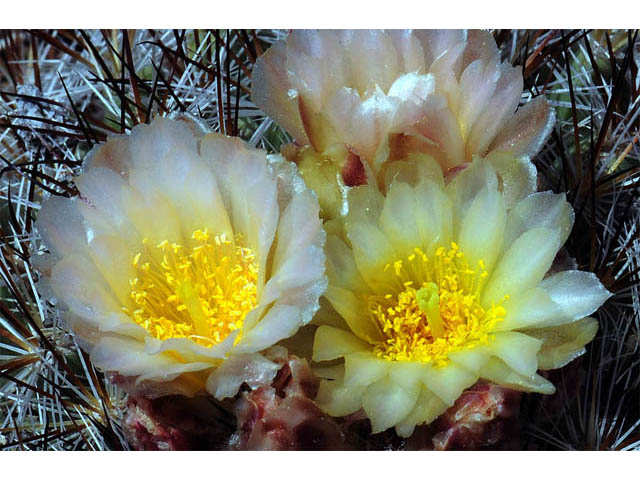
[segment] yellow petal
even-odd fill
[[[367,386],[387,376],[390,366],[390,362],[379,358],[368,352],[352,353],[344,355],[345,361],[345,367],[344,384],[348,386]]]
[[[494,334],[494,338],[489,341],[488,349],[491,353],[504,361],[508,366],[521,375],[528,377],[532,376],[536,371],[538,367],[537,357],[536,356],[542,345],[541,341],[525,334],[516,332],[502,332]]]
[[[393,279],[391,272],[385,276],[384,271],[385,265],[389,264],[396,260],[397,256],[391,244],[388,239],[376,225],[372,223],[358,223],[346,223],[347,234],[352,244],[353,252],[356,264],[362,276],[372,290],[379,292],[387,292]]]
[[[448,405],[427,389],[423,388],[417,401],[414,407],[408,415],[402,420],[396,424],[395,428],[398,435],[402,437],[407,438],[411,436],[416,426],[430,423],[447,410]]]
[[[503,300],[505,296],[531,288],[538,284],[549,269],[554,258],[561,245],[561,232],[544,228],[535,228],[524,233],[513,242],[498,263],[494,271],[489,278],[485,287],[482,298],[482,306],[489,307],[493,303],[498,303]]]
[[[313,352],[313,361],[318,362],[332,360],[352,353],[369,351],[371,348],[368,344],[359,339],[351,333],[340,329],[324,325],[321,325],[316,331],[314,339]]]
[[[367,387],[362,399],[362,405],[372,425],[372,434],[378,433],[396,425],[400,421],[406,417],[413,408],[418,398],[421,389],[419,383],[410,389],[392,382],[389,378],[385,378]]]
[[[394,182],[391,186],[385,199],[383,208],[380,217],[380,225],[384,233],[391,243],[396,253],[402,257],[411,253],[420,243],[420,238],[417,226],[415,221],[416,215],[416,205],[414,191],[408,184],[404,183]]]
[[[542,342],[542,346],[538,354],[538,362],[541,369],[550,369],[561,368],[585,352],[584,346],[593,340],[598,330],[598,322],[594,318],[588,317],[573,323],[557,326],[539,329],[529,329],[524,332],[538,339]]]
[[[326,296],[335,310],[342,316],[349,326],[350,329],[359,337],[371,343],[376,343],[382,339],[382,335],[378,326],[367,314],[367,307],[364,301],[360,300],[350,291],[329,285],[327,289]]]
[[[475,347],[449,353],[449,357],[456,365],[477,375],[481,372],[482,368],[489,359],[490,355],[489,350],[487,346],[477,346]]]
[[[425,364],[423,368],[423,373],[422,380],[425,386],[451,407],[464,390],[472,385],[477,381],[478,377],[470,372],[453,364],[442,367],[437,367]]]
[[[344,386],[340,380],[321,380],[315,401],[322,410],[334,417],[342,417],[353,413],[362,408],[362,398],[367,387],[363,386]]]
[[[489,360],[482,370],[481,377],[497,384],[521,391],[542,393],[545,394],[553,394],[555,391],[553,384],[541,376],[537,374],[527,377],[519,374],[514,371],[505,363],[501,360],[494,357]]]
[[[328,235],[326,243],[326,249],[327,275],[330,281],[333,285],[357,292],[367,291],[368,289],[356,265],[352,251],[345,242],[335,235]]]
[[[458,243],[473,269],[481,259],[487,270],[491,270],[502,248],[503,235],[507,216],[502,196],[498,191],[484,188],[472,201],[462,219],[458,236]]]
[[[423,179],[415,189],[416,215],[415,221],[417,226],[420,237],[420,244],[428,255],[433,254],[438,246],[449,246],[452,235],[452,208],[450,200],[436,183],[428,179]]]

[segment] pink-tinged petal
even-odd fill
[[[506,122],[503,128],[493,141],[489,149],[496,152],[507,151],[517,156],[526,156],[532,159],[543,145],[555,124],[555,112],[544,97],[540,96],[518,109],[514,116]]]
[[[424,137],[433,143],[441,153],[439,156],[437,151],[426,151],[423,153],[433,153],[443,166],[444,171],[459,164],[465,157],[464,143],[458,125],[457,120],[449,108],[446,99],[439,95],[431,95],[423,105],[424,118],[417,123],[407,128],[405,133]]]
[[[480,59],[477,59],[464,69],[459,82],[460,95],[457,116],[461,131],[462,138],[466,140],[468,138],[475,123],[487,106],[495,91],[500,74],[497,63],[493,63],[487,64]]]
[[[418,39],[411,30],[389,30],[387,33],[394,43],[396,51],[399,52],[399,57],[401,61],[400,69],[406,72],[426,72],[425,57],[424,51]]]
[[[309,143],[302,124],[298,108],[297,96],[290,94],[288,87],[289,83],[286,65],[286,44],[282,42],[277,42],[263,55],[257,60],[252,73],[252,89],[251,93],[252,101],[276,122],[284,127],[300,144]]]
[[[518,106],[523,86],[523,79],[520,67],[512,67],[506,63],[501,66],[501,76],[497,83],[494,95],[475,123],[470,133],[466,147],[466,157],[470,158],[475,154],[483,156],[487,153],[489,147],[507,119],[511,117]]]
[[[495,41],[491,33],[485,30],[467,30],[466,46],[464,54],[463,66],[465,68],[473,62],[479,60],[486,64],[497,64],[499,60],[499,51]]]
[[[425,55],[425,62],[428,68],[438,58],[446,54],[451,54],[452,50],[459,45],[464,43],[467,37],[467,33],[463,30],[453,30],[448,29],[444,30],[413,30],[413,34],[417,37],[421,44]]]

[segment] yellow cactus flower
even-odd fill
[[[437,165],[425,166],[421,174],[411,173],[411,167],[395,165],[384,196],[374,186],[365,185],[351,189],[348,196],[349,211],[345,218],[346,237],[329,234],[326,248],[329,283],[326,296],[342,323],[322,324],[316,331],[313,349],[314,362],[334,362],[318,366],[318,374],[323,378],[316,401],[331,416],[345,416],[362,408],[371,421],[374,434],[394,426],[398,434],[407,438],[417,425],[431,422],[453,404],[462,392],[482,378],[513,389],[551,394],[555,387],[536,371],[559,368],[584,352],[584,345],[592,340],[597,330],[597,321],[589,317],[610,295],[594,274],[576,270],[549,273],[553,260],[571,232],[574,214],[564,195],[523,189],[515,196],[500,191],[498,177],[490,160],[479,158],[446,185]]]
[[[60,301],[66,321],[88,351],[95,367],[136,379],[137,385],[158,394],[177,393],[193,394],[206,389],[218,399],[233,396],[244,381],[254,388],[271,380],[279,368],[259,352],[292,335],[311,319],[326,287],[324,241],[316,195],[307,189],[291,163],[253,148],[237,139],[198,130],[192,121],[158,118],[150,125],[135,126],[128,136],[113,136],[91,153],[82,174],[75,178],[81,196],[72,199],[55,197],[44,202],[38,218],[38,228],[51,253],[40,263],[46,291]]]
[[[532,157],[541,147],[554,122],[554,114],[542,96],[518,109],[523,86],[521,69],[501,60],[494,38],[487,31],[443,30],[421,31],[374,31],[362,30],[320,31],[294,30],[285,41],[276,42],[257,62],[253,74],[252,99],[260,108],[288,131],[302,148],[292,157],[299,163],[302,175],[311,187],[318,190],[324,218],[333,218],[340,209],[340,195],[324,186],[328,179],[338,190],[340,182],[350,185],[358,185],[383,173],[388,162],[418,153],[430,155],[437,160],[444,172],[470,161],[475,156],[483,157],[492,152],[506,152],[518,158]]]

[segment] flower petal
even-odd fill
[[[363,386],[344,386],[340,380],[321,380],[315,401],[322,410],[334,417],[342,417],[353,413],[362,408],[362,398],[367,387]]]
[[[516,156],[533,158],[543,145],[551,131],[555,122],[555,112],[543,96],[539,96],[517,110],[514,116],[506,122],[503,128],[493,141],[489,149],[496,152],[507,151]]]
[[[471,267],[475,267],[479,261],[483,261],[486,269],[491,270],[502,248],[502,243],[507,216],[505,206],[500,193],[496,190],[483,189],[472,201],[461,222],[458,237],[458,244],[468,260]]]
[[[106,371],[115,371],[125,376],[139,376],[144,375],[144,379],[165,382],[173,380],[183,373],[196,371],[211,367],[211,363],[201,362],[184,363],[176,361],[169,353],[161,355],[150,355],[144,352],[144,344],[135,340],[118,337],[107,336],[101,338],[92,350],[90,355],[93,364],[97,367]]]
[[[570,270],[557,273],[546,278],[540,283],[540,287],[546,290],[551,300],[559,306],[565,316],[572,320],[577,320],[592,314],[612,295],[600,282],[594,273],[575,270]],[[548,322],[543,326],[552,326]]]
[[[534,392],[546,394],[553,394],[555,391],[553,384],[540,375],[535,374],[530,377],[526,377],[517,373],[501,360],[494,357],[488,361],[481,373],[481,377],[485,379],[493,382],[499,385],[505,386],[519,391]]]
[[[355,296],[351,291],[329,285],[325,296],[330,302],[336,311],[342,316],[349,326],[350,329],[359,337],[369,342],[374,343],[380,341],[382,337],[381,333],[378,327],[366,314],[366,304]]]
[[[286,43],[277,41],[265,54],[259,57],[253,68],[251,98],[254,103],[288,131],[298,141],[303,144],[308,142],[297,107],[298,103],[294,96],[290,96],[288,88],[282,88],[289,85],[286,64]]]
[[[359,352],[345,355],[345,365],[344,384],[347,386],[367,386],[387,376],[390,366],[389,362],[379,358],[368,352]]]
[[[528,329],[525,333],[539,339],[542,343],[542,347],[538,355],[538,359],[539,367],[546,370],[550,369],[561,368],[585,352],[585,345],[593,340],[598,330],[598,323],[594,318],[588,317],[581,320],[568,324],[538,329]]]
[[[452,364],[442,367],[438,367],[425,364],[423,367],[423,374],[422,381],[427,388],[439,397],[442,401],[451,406],[464,390],[475,383],[478,379],[477,376],[464,369]]]
[[[385,378],[367,387],[362,399],[362,405],[372,425],[372,433],[375,434],[394,426],[408,415],[413,408],[417,400],[421,390],[420,385],[416,384],[414,388],[408,389],[393,382],[388,378]]]
[[[206,384],[207,391],[218,400],[234,396],[237,392],[242,384],[246,382],[251,389],[256,389],[262,386],[269,385],[280,368],[277,364],[256,353],[250,354],[233,354],[209,375]]]
[[[498,357],[517,373],[526,377],[531,377],[538,370],[537,354],[543,342],[526,334],[515,332],[502,332],[493,334],[494,338],[488,342],[490,342],[488,347],[492,354]]]
[[[508,295],[531,288],[538,284],[549,269],[554,258],[562,243],[562,232],[545,228],[535,228],[525,232],[514,241],[500,260],[487,282],[482,297],[482,304],[486,307],[499,303]]]
[[[510,153],[491,152],[486,156],[487,161],[491,163],[499,177],[501,190],[505,206],[509,209],[528,196],[536,192],[537,188],[537,170],[531,161],[527,158],[518,158]]]
[[[322,325],[316,331],[314,339],[313,352],[313,361],[316,362],[332,360],[352,353],[369,351],[372,347],[347,331],[333,327]]]
[[[554,194],[550,192],[541,192],[530,195],[518,203],[509,213],[505,233],[504,245],[509,245],[527,230],[543,227],[560,232],[559,242],[564,244],[570,233],[574,220],[574,213],[564,194]]]
[[[426,424],[430,423],[447,410],[448,405],[427,389],[423,388],[417,401],[414,407],[406,417],[395,425],[396,433],[400,436],[406,438],[410,437],[417,425]]]

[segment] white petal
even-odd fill
[[[546,278],[540,283],[540,287],[546,290],[552,301],[556,303],[561,309],[564,315],[572,320],[577,320],[592,314],[609,298],[613,295],[606,290],[594,273],[573,270],[556,273]]]
[[[92,363],[99,368],[108,371],[115,371],[125,376],[140,376],[153,381],[171,381],[183,373],[207,369],[212,367],[211,363],[203,362],[184,363],[176,362],[174,357],[168,354],[149,355],[144,352],[144,344],[136,340],[106,336],[100,340],[91,352]]]
[[[242,337],[236,348],[237,352],[247,353],[251,353],[266,349],[281,340],[292,336],[302,325],[301,312],[299,307],[276,303],[258,323],[247,331],[243,331]]]
[[[208,378],[206,384],[207,391],[218,400],[234,396],[242,384],[246,382],[250,388],[255,389],[264,386],[269,385],[280,368],[276,363],[272,362],[259,354],[255,353],[253,354],[233,354],[219,367],[212,372]]]
[[[550,192],[541,192],[530,195],[517,204],[510,212],[507,221],[505,232],[505,245],[509,245],[514,241],[525,231],[542,227],[560,232],[560,243],[564,244],[571,230],[574,220],[574,213],[564,194],[554,194]]]
[[[484,156],[492,142],[502,126],[514,113],[519,103],[523,85],[523,80],[521,67],[513,67],[505,62],[501,67],[501,77],[496,85],[495,94],[479,116],[472,129],[467,144],[467,157],[476,154]]]
[[[531,161],[527,158],[516,158],[510,153],[491,152],[487,155],[486,160],[491,163],[499,177],[501,190],[505,206],[510,209],[519,202],[537,190],[537,170]]]
[[[36,224],[46,246],[56,255],[63,255],[67,253],[80,252],[84,250],[89,239],[93,234],[90,227],[85,225],[84,220],[77,207],[77,200],[58,197],[51,197],[45,202],[40,210]],[[59,221],[64,218],[64,222]]]

